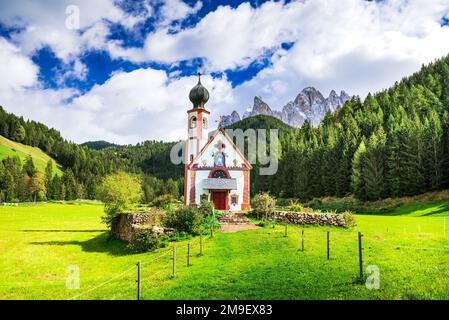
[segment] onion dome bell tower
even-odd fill
[[[209,97],[209,93],[207,89],[202,85],[201,80],[201,72],[198,72],[198,83],[191,90],[189,94],[189,98],[193,105],[194,110],[195,109],[205,109],[204,106],[207,101],[208,101]]]
[[[198,82],[191,90],[189,94],[189,98],[193,105],[193,107],[187,111],[188,115],[188,137],[186,155],[186,165],[190,164],[191,162],[206,144],[208,140],[209,118],[210,112],[205,109],[205,105],[209,98],[209,91],[201,84],[201,72],[198,70]]]

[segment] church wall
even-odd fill
[[[242,209],[243,193],[243,184],[244,182],[243,171],[239,170],[229,170],[229,172],[231,176],[231,178],[235,178],[237,181],[237,190],[231,190],[229,196],[229,201],[230,209],[231,211],[236,210],[240,210]],[[231,205],[231,197],[234,193],[238,195],[238,201],[237,205]]]
[[[209,190],[205,189],[202,189],[201,185],[201,181],[204,179],[208,178],[209,171],[205,170],[199,170],[195,172],[197,173],[196,180],[196,191],[197,189],[196,198],[196,203],[199,204],[201,203],[201,196],[202,194],[206,194],[209,196],[208,200],[210,201],[210,194]]]

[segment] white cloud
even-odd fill
[[[165,63],[171,63],[182,60],[186,60],[198,57],[206,57],[209,69],[216,71],[246,66],[270,49],[279,46],[282,42],[296,40],[296,22],[302,3],[296,2],[285,5],[281,2],[266,2],[259,8],[255,9],[248,3],[243,3],[234,9],[228,6],[219,6],[217,10],[206,15],[196,26],[173,33],[169,27],[160,28],[147,36],[144,47],[140,49],[120,49],[112,50],[111,55],[118,57],[122,56],[135,61],[154,60]]]
[[[202,1],[197,1],[194,6],[190,6],[184,2],[180,0],[166,0],[163,5],[160,12],[161,19],[162,24],[166,26],[173,21],[182,20],[191,15],[199,11],[202,7]]]
[[[54,52],[56,56],[66,62],[76,58],[84,49],[95,48],[105,45],[105,37],[110,33],[105,26],[105,21],[119,23],[128,28],[132,27],[146,18],[151,14],[151,7],[147,4],[145,11],[137,15],[127,14],[114,4],[113,0],[48,0],[44,1],[28,1],[26,5],[19,1],[10,1],[6,4],[2,4],[2,10],[0,10],[0,22],[8,26],[20,27],[23,30],[12,35],[13,41],[18,44],[28,56],[44,46],[49,46]],[[71,28],[70,22],[75,18],[72,11],[65,12],[68,6],[76,6],[79,10],[79,30]]]
[[[397,80],[418,70],[419,66],[449,53],[449,26],[441,27],[438,21],[449,13],[449,0],[415,1],[392,0],[379,3],[354,0],[333,1],[329,0],[298,1],[287,4],[269,1],[256,9],[245,3],[237,7],[221,6],[203,18],[194,26],[180,30],[173,30],[168,21],[181,20],[198,11],[201,3],[189,6],[178,1],[169,1],[165,6],[177,9],[165,11],[155,31],[147,35],[143,48],[124,48],[119,41],[105,41],[110,31],[106,20],[120,22],[130,29],[147,15],[129,16],[113,5],[112,1],[103,0],[93,3],[87,1],[75,1],[80,5],[83,32],[74,32],[63,27],[65,2],[39,6],[33,2],[27,7],[10,2],[0,14],[0,20],[25,26],[29,29],[13,37],[14,45],[0,38],[0,72],[12,76],[0,79],[0,101],[8,110],[43,122],[60,130],[64,136],[79,142],[91,139],[103,139],[119,143],[128,143],[151,139],[175,140],[185,137],[186,111],[189,107],[188,92],[196,82],[195,77],[181,77],[178,71],[170,74],[149,68],[115,73],[103,85],[97,85],[68,104],[64,100],[78,93],[74,90],[41,90],[37,81],[38,67],[28,58],[31,52],[43,45],[49,45],[60,58],[70,63],[69,75],[83,79],[87,71],[79,61],[79,56],[84,50],[106,48],[112,56],[134,61],[156,61],[174,65],[181,60],[205,57],[208,71],[244,68],[270,50],[274,52],[269,65],[252,79],[232,89],[226,77],[215,79],[205,76],[203,82],[211,93],[211,99],[207,106],[216,120],[217,115],[230,113],[234,109],[242,111],[252,104],[253,95],[260,95],[273,107],[281,107],[295,96],[304,86],[314,86],[327,95],[332,88],[362,95],[390,86]],[[281,48],[282,42],[294,42],[293,46],[289,51]]]
[[[118,72],[113,75],[102,85],[95,85],[91,90],[68,103],[64,101],[80,94],[74,89],[43,89],[38,85],[37,78],[38,68],[14,46],[0,37],[0,73],[9,75],[7,82],[4,76],[0,83],[0,105],[14,114],[39,121],[60,131],[65,138],[78,142],[96,139],[103,139],[118,143],[136,143],[147,139],[176,140],[184,138],[186,130],[186,111],[192,106],[188,98],[188,92],[197,82],[196,76],[170,79],[164,71],[150,69],[139,69],[129,72]],[[227,112],[222,107],[232,103],[232,88],[226,79],[215,79],[206,75],[202,80],[212,94],[207,108],[217,115]]]
[[[34,65],[32,61],[21,53],[21,50],[17,47],[0,37],[0,76],[0,93],[11,91],[14,91],[26,86],[34,86],[37,82],[38,67]]]

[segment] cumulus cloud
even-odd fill
[[[267,2],[258,8],[252,8],[249,3],[243,3],[234,9],[229,6],[219,6],[217,10],[206,15],[196,26],[173,33],[169,27],[160,28],[148,35],[143,48],[118,49],[110,53],[118,57],[122,56],[134,61],[154,60],[165,63],[171,63],[182,60],[186,60],[198,57],[205,57],[209,70],[220,71],[246,66],[270,49],[277,47],[283,42],[295,40],[296,22],[302,3],[296,2],[285,5],[281,2]]]
[[[180,0],[168,0],[164,2],[160,11],[161,21],[163,25],[167,25],[173,21],[185,19],[187,17],[199,11],[202,7],[202,1],[197,1],[194,6],[190,6],[184,2]]]
[[[12,92],[20,89],[24,87],[35,85],[37,80],[38,67],[27,57],[22,54],[20,49],[3,38],[0,38],[0,74],[2,75],[0,78],[0,93]]]
[[[103,85],[96,85],[86,93],[81,95],[76,89],[42,89],[37,81],[38,67],[16,47],[4,39],[0,37],[0,73],[10,75],[0,80],[0,103],[9,111],[44,123],[61,131],[64,137],[77,142],[82,142],[92,139],[103,139],[118,143],[135,143],[148,139],[178,140],[184,138],[186,123],[186,110],[192,107],[188,98],[188,92],[197,82],[196,76],[171,79],[166,72],[149,68],[136,70],[129,72],[116,72]],[[222,107],[233,103],[232,88],[226,78],[216,79],[206,75],[202,80],[212,94],[207,108],[217,115],[227,111]],[[69,98],[72,102],[66,103]]]
[[[88,71],[78,60],[85,50],[107,50],[112,57],[138,62],[157,62],[174,65],[184,60],[203,58],[210,73],[242,69],[268,55],[269,64],[252,78],[233,88],[225,75],[218,78],[205,76],[203,82],[211,93],[211,99],[207,106],[216,120],[217,115],[230,113],[234,109],[242,111],[252,104],[252,98],[259,94],[273,107],[281,107],[294,97],[304,86],[314,86],[325,94],[334,89],[364,96],[370,91],[377,91],[418,70],[420,66],[449,53],[449,26],[440,26],[441,18],[449,15],[449,0],[415,1],[391,0],[382,2],[350,0],[333,1],[325,0],[282,2],[267,2],[256,8],[244,3],[236,7],[222,6],[209,13],[194,25],[174,30],[171,22],[185,19],[201,10],[202,1],[190,6],[178,0],[167,1],[160,11],[156,29],[146,35],[143,47],[125,47],[119,40],[108,40],[110,30],[107,21],[119,23],[131,29],[153,11],[148,3],[144,13],[133,15],[123,12],[110,0],[88,1],[73,1],[80,6],[81,30],[75,31],[62,27],[65,22],[64,7],[70,1],[32,2],[26,7],[11,1],[0,13],[0,21],[8,25],[23,26],[23,30],[13,35],[11,43],[0,37],[0,72],[12,76],[0,79],[0,103],[12,112],[41,121],[62,131],[63,135],[78,142],[91,139],[103,139],[119,143],[132,143],[148,139],[176,140],[185,137],[186,111],[189,107],[188,92],[196,82],[196,78],[183,76],[178,72],[169,73],[149,68],[138,69],[131,72],[116,72],[105,82],[82,94],[73,89],[41,90],[37,79],[38,67],[28,58],[36,49],[46,45],[71,66],[68,75],[84,79]],[[292,43],[291,49],[285,49],[282,43]]]
[[[150,8],[139,15],[128,14],[115,5],[113,0],[48,0],[44,1],[29,1],[25,4],[19,1],[10,1],[6,4],[2,4],[2,10],[0,10],[0,23],[20,29],[12,35],[12,40],[27,54],[32,54],[37,50],[46,46],[50,47],[58,58],[66,62],[78,56],[83,50],[97,47],[104,44],[109,33],[104,24],[107,21],[121,24],[130,29],[137,23],[142,21],[151,13]],[[73,23],[74,19],[79,22],[79,30]],[[73,7],[77,10],[67,10]]]

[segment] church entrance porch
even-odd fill
[[[228,202],[228,191],[211,191],[211,199],[215,209],[220,210],[227,210],[229,209]]]

